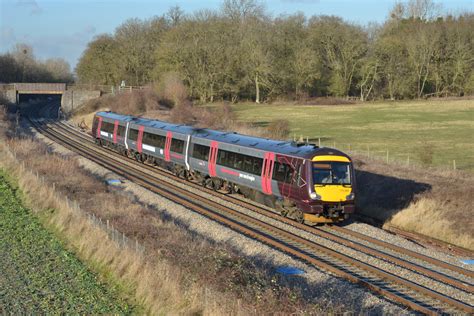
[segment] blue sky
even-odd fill
[[[219,9],[222,0],[137,0],[133,1],[121,0],[0,0],[0,53],[4,53],[12,49],[15,43],[22,42],[33,46],[35,57],[42,59],[57,57],[65,58],[74,67],[78,59],[90,40],[100,33],[112,33],[116,27],[129,18],[138,18],[143,19],[166,13],[171,6],[178,5],[187,13],[202,9]],[[291,14],[301,11],[307,16],[324,14],[329,15],[336,15],[353,22],[364,24],[371,22],[382,22],[396,1],[389,0],[263,0],[268,12],[275,16],[283,14]],[[456,13],[463,10],[474,11],[474,0],[444,0],[439,2],[442,6],[445,12]]]

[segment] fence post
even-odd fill
[[[367,157],[370,158],[370,148],[368,144],[367,147]]]
[[[457,161],[453,160],[453,169],[456,170],[456,162]]]
[[[389,150],[387,150],[386,157],[386,162],[389,163]]]
[[[318,147],[321,147],[321,139],[322,138],[318,137]]]

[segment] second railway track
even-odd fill
[[[142,164],[131,166],[123,161],[124,157],[116,153],[102,149],[90,143],[86,135],[79,136],[64,125],[53,122],[52,128],[33,122],[42,133],[54,140],[107,168],[159,194],[230,227],[235,230],[327,271],[356,283],[361,284],[388,298],[424,313],[457,312],[469,313],[473,311],[471,305],[425,287],[356,259],[323,246],[226,206],[221,205],[202,196],[157,179],[148,173],[152,171],[170,177],[170,173]],[[380,258],[421,274],[472,295],[472,284],[458,279],[450,275],[446,275],[396,257],[341,236],[345,234],[366,241],[369,237],[363,235],[357,236],[339,227],[328,229],[315,229],[281,217],[263,208],[233,197],[218,194],[222,198],[230,202],[250,209],[273,219],[277,219],[307,232],[339,243],[368,255]],[[431,258],[430,264],[440,266],[447,270],[472,278],[472,272]],[[419,254],[417,259],[429,262],[430,258]],[[190,183],[182,179],[173,178],[174,181]],[[399,252],[402,248],[395,247],[392,251]],[[205,190],[212,194],[217,194],[210,190]]]

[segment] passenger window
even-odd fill
[[[209,147],[207,146],[202,145],[198,144],[194,144],[193,148],[193,152],[192,157],[198,159],[202,160],[207,161],[209,157]]]
[[[130,129],[129,138],[129,139],[133,141],[137,141],[138,135],[138,130],[134,129]]]
[[[184,141],[182,140],[176,139],[172,139],[171,146],[170,145],[170,150],[177,153],[182,153],[184,148]]]
[[[125,134],[125,126],[123,126],[119,125],[117,131],[117,135],[120,136],[124,136]]]

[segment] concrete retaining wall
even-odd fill
[[[70,113],[82,106],[86,102],[92,99],[100,97],[101,93],[100,91],[73,90],[65,90],[62,96],[61,103],[62,110],[66,113]]]
[[[16,90],[5,90],[7,91],[0,92],[2,95],[2,96],[6,98],[10,103],[15,104],[17,103],[17,95]]]

